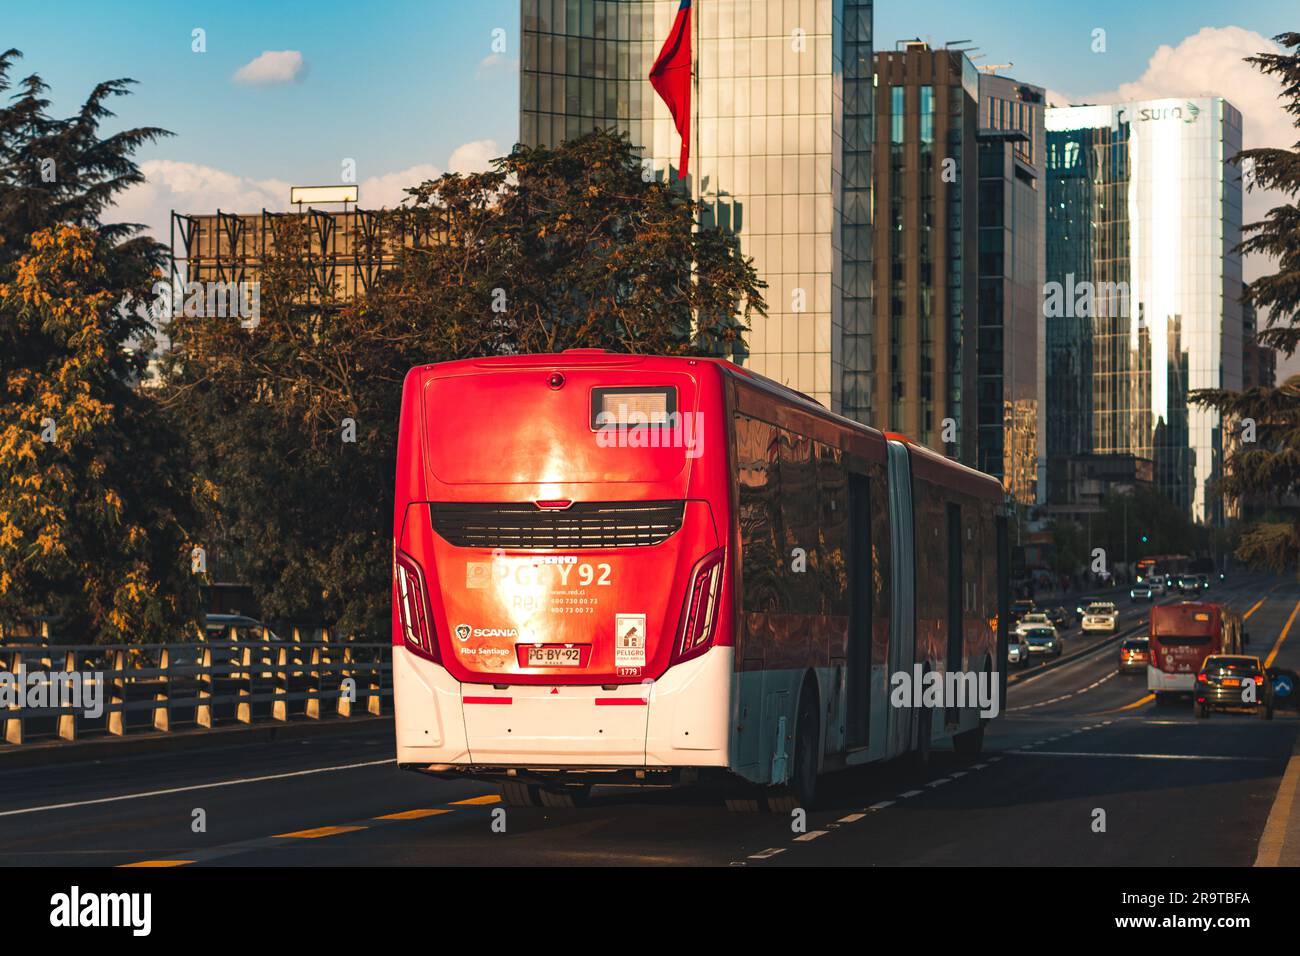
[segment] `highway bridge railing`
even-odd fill
[[[121,737],[130,734],[166,734],[175,730],[270,722],[348,718],[357,715],[382,715],[392,700],[391,644],[350,639],[336,640],[326,628],[304,635],[296,627],[285,640],[262,628],[186,642],[153,644],[75,645],[40,643],[0,645],[0,712],[4,744],[18,746],[37,740],[75,741],[86,735]]]

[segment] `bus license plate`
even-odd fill
[[[1222,681],[1223,686],[1233,687],[1240,686],[1241,682],[1240,679],[1234,678],[1227,678]]]
[[[527,652],[527,666],[579,666],[581,659],[580,649],[575,647],[571,648],[561,647],[528,647]]]

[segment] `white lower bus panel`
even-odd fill
[[[729,647],[715,647],[693,660],[672,667],[654,684],[626,684],[609,691],[598,685],[509,685],[501,690],[490,684],[461,684],[442,667],[395,646],[393,660],[398,764],[542,769],[572,767],[726,767],[733,652]],[[467,698],[510,703],[465,703]]]

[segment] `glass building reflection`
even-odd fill
[[[846,0],[713,0],[694,4],[693,37],[697,75],[692,100],[694,138],[687,187],[707,208],[706,219],[733,232],[767,284],[768,317],[756,316],[748,341],[750,367],[813,396],[834,410],[866,422],[871,417],[872,331],[871,299],[872,3]],[[675,0],[522,0],[521,143],[553,145],[601,126],[625,130],[661,176],[675,176],[679,142],[669,112],[646,78],[680,4]]]
[[[1227,162],[1241,147],[1241,113],[1223,98],[1194,98],[1051,109],[1047,111],[1047,240],[1044,306],[1046,328],[1047,454],[1054,464],[1088,454],[1132,456],[1153,462],[1156,486],[1200,522],[1222,521],[1222,500],[1215,488],[1223,458],[1218,412],[1188,404],[1190,390],[1242,387],[1241,261],[1234,249],[1241,234],[1242,196],[1240,172]],[[1068,489],[1053,486],[1048,494],[1054,501],[1068,495]]]

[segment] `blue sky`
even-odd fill
[[[1078,2],[1074,0],[978,0],[972,3],[955,0],[895,0],[875,5],[875,48],[890,49],[895,41],[919,35],[936,44],[967,38],[988,55],[977,63],[1015,63],[1015,69],[1006,72],[1028,82],[1076,95],[1113,88],[1140,77],[1153,53],[1163,44],[1173,46],[1205,27],[1237,26],[1270,37],[1287,30],[1300,29],[1300,7],[1291,0],[1097,0]],[[1106,54],[1094,54],[1090,48],[1093,28],[1106,29]]]
[[[204,212],[218,205],[249,211],[287,201],[287,185],[338,182],[343,159],[354,159],[365,206],[384,193],[384,184],[366,179],[387,176],[390,191],[412,166],[444,171],[456,150],[475,143],[479,157],[506,151],[517,136],[519,0],[318,0],[269,3],[235,0],[199,5],[172,0],[49,0],[6,5],[3,43],[24,51],[15,76],[37,71],[50,83],[56,112],[71,113],[96,81],[126,75],[140,81],[135,94],[116,103],[120,124],[162,125],[178,135],[143,150],[139,160],[170,163],[167,170],[149,169],[152,187],[123,205],[124,217],[161,226],[171,205]],[[919,35],[936,43],[969,38],[986,56],[980,63],[1015,63],[1010,75],[1074,96],[1113,90],[1141,78],[1158,46],[1176,47],[1205,27],[1234,27],[1268,37],[1299,24],[1286,21],[1276,0],[1143,0],[1091,0],[1087,3],[1013,0],[884,0],[875,7],[876,47],[890,49],[896,40]],[[254,86],[234,82],[235,72],[266,51],[300,51],[306,70],[291,84]],[[1187,96],[1214,90],[1181,88],[1220,74],[1219,68],[1185,55],[1164,71],[1164,84]],[[497,65],[485,65],[496,28],[504,29],[507,48]],[[1106,29],[1107,52],[1091,52],[1092,30]],[[191,52],[193,29],[206,30],[206,53]],[[1239,62],[1238,47],[1220,58]]]
[[[162,0],[107,3],[102,0],[53,0],[5,5],[5,42],[24,51],[19,73],[38,72],[51,84],[56,108],[69,113],[96,81],[125,75],[140,81],[134,95],[117,103],[122,122],[164,126],[178,135],[140,154],[143,160],[157,157],[212,166],[254,178],[276,177],[301,182],[337,182],[342,156],[357,159],[359,178],[427,162],[443,164],[457,144],[483,138],[511,141],[517,128],[517,73],[477,69],[490,51],[491,29],[504,26],[514,55],[519,5],[499,0],[456,3],[443,0],[269,2],[230,0],[206,5]],[[307,74],[296,84],[258,88],[232,83],[234,71],[266,50],[299,50],[307,63]],[[205,29],[207,53],[191,52],[191,30]]]

